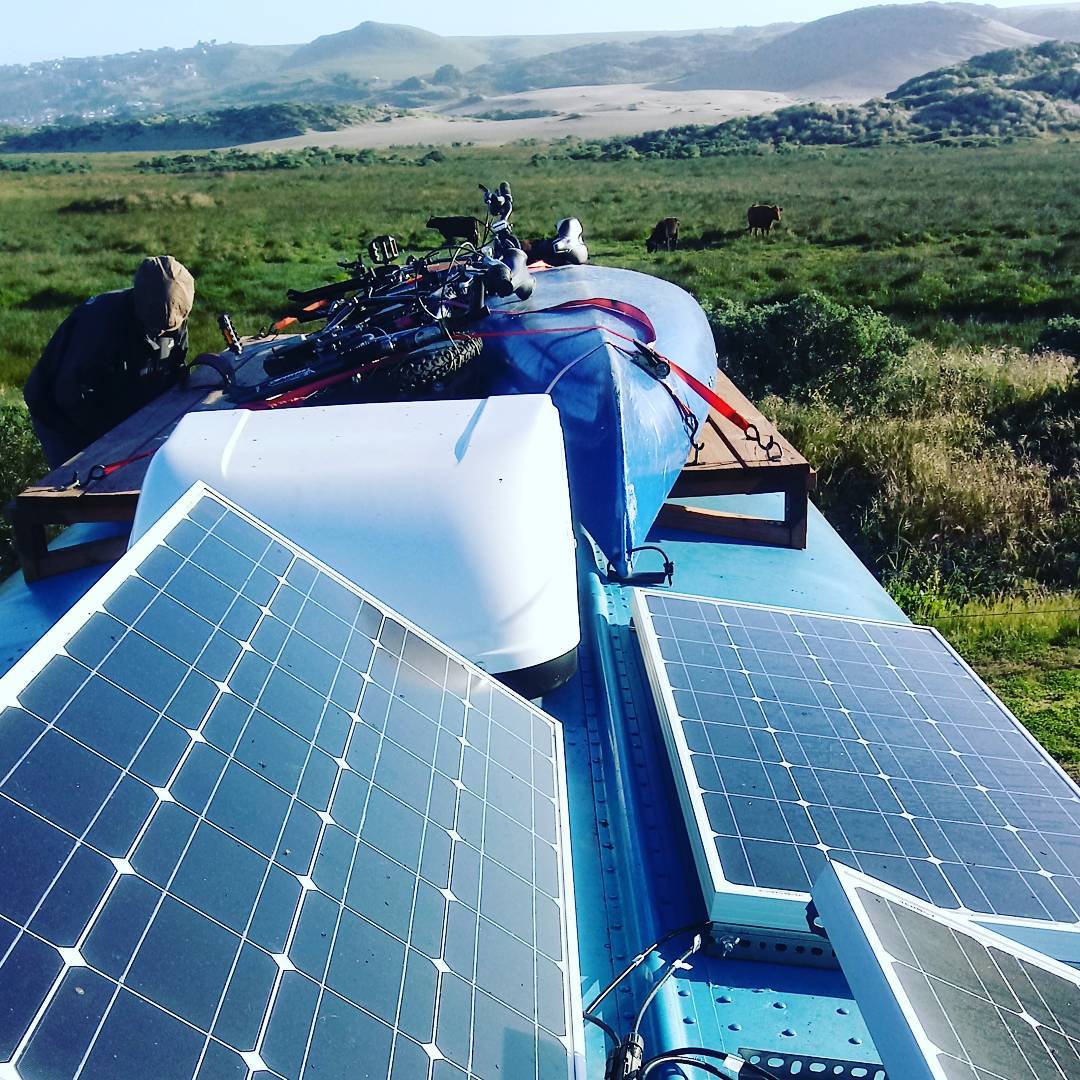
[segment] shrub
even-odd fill
[[[774,394],[806,401],[812,394],[837,404],[869,403],[879,399],[886,379],[914,342],[908,333],[887,317],[867,307],[847,307],[812,292],[785,303],[751,306],[725,300],[712,307],[710,315],[722,367],[751,398]]]
[[[963,412],[933,412],[920,419],[840,410],[828,403],[786,404],[771,398],[766,407],[783,431],[817,467],[819,475],[818,502],[830,521],[880,576],[898,576],[919,586],[936,580],[949,582],[957,600],[1016,589],[1031,581],[1070,586],[1075,582],[1077,539],[1075,521],[1062,514],[1048,467],[987,439],[984,424]]]
[[[30,482],[47,471],[47,466],[32,428],[27,410],[22,405],[2,405],[0,409],[0,506],[5,505]],[[0,578],[14,571],[17,564],[10,525],[0,517]]]
[[[1037,340],[1036,347],[1041,350],[1064,352],[1076,357],[1080,358],[1080,318],[1073,316],[1065,316],[1049,320],[1045,328],[1040,334]]]

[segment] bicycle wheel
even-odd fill
[[[440,341],[413,351],[385,374],[385,383],[398,392],[410,394],[440,390],[449,378],[462,370],[466,365],[479,356],[482,350],[481,338],[467,335],[450,341]]]

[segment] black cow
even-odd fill
[[[652,253],[661,249],[672,251],[676,250],[678,246],[679,222],[677,218],[670,217],[661,220],[656,224],[646,243],[647,252]]]
[[[451,244],[456,238],[468,242],[479,247],[481,224],[476,218],[466,216],[444,216],[442,217],[431,217],[426,223],[428,228],[440,232],[446,244]]]
[[[780,222],[783,208],[775,205],[761,204],[755,204],[747,210],[748,230],[752,235],[755,231],[764,236],[769,233],[774,222]]]

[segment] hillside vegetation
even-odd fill
[[[990,143],[1001,139],[1080,132],[1080,43],[1047,42],[1029,48],[997,51],[911,79],[884,97],[859,106],[798,105],[767,114],[733,119],[720,125],[679,127],[632,136],[590,142],[570,151],[571,155],[616,158],[635,156],[682,158],[743,152],[765,146],[774,147],[838,145],[864,147],[886,143],[935,142]]]
[[[304,134],[309,131],[331,131],[375,117],[374,111],[351,106],[309,105],[283,103],[223,109],[183,116],[155,115],[46,126],[27,133],[11,133],[0,141],[0,153],[36,153],[138,150],[202,149],[269,140]]]
[[[578,143],[572,141],[548,151],[547,156],[625,160],[634,157],[688,158],[828,145],[863,147],[912,142],[975,145],[1043,135],[1067,135],[1080,131],[1080,43],[1047,42],[1028,48],[996,51],[910,79],[885,96],[858,106],[806,104],[708,126],[694,125]],[[158,115],[55,124],[29,132],[0,134],[0,153],[199,149],[273,140],[315,131],[335,131],[391,112],[355,106],[278,103],[216,110],[177,117]],[[454,86],[468,78],[451,65],[444,65],[427,80],[414,77],[399,83],[391,96],[400,106],[421,107],[450,101],[461,92]],[[666,54],[671,64],[685,63],[686,51],[713,49],[709,35],[687,35],[678,39],[679,49],[672,53],[666,38],[627,44],[599,51],[587,46],[608,65],[629,63],[624,54],[649,47],[657,53],[654,69]],[[499,68],[480,68],[489,86],[510,90],[524,81],[545,81],[544,56],[527,66],[513,65],[503,72],[510,81],[503,86]],[[471,115],[504,120],[551,114],[551,110],[512,111],[484,110],[482,94],[461,99],[473,105]]]

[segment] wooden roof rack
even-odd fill
[[[742,494],[782,493],[785,499],[783,519],[765,519],[672,502],[663,506],[657,524],[665,527],[792,548],[805,548],[809,492],[816,487],[816,475],[809,463],[752,404],[722,372],[718,372],[716,394],[757,427],[763,443],[768,444],[770,436],[781,451],[768,456],[760,443],[748,439],[741,427],[712,410],[698,433],[698,447],[692,452],[670,495],[673,499]]]

